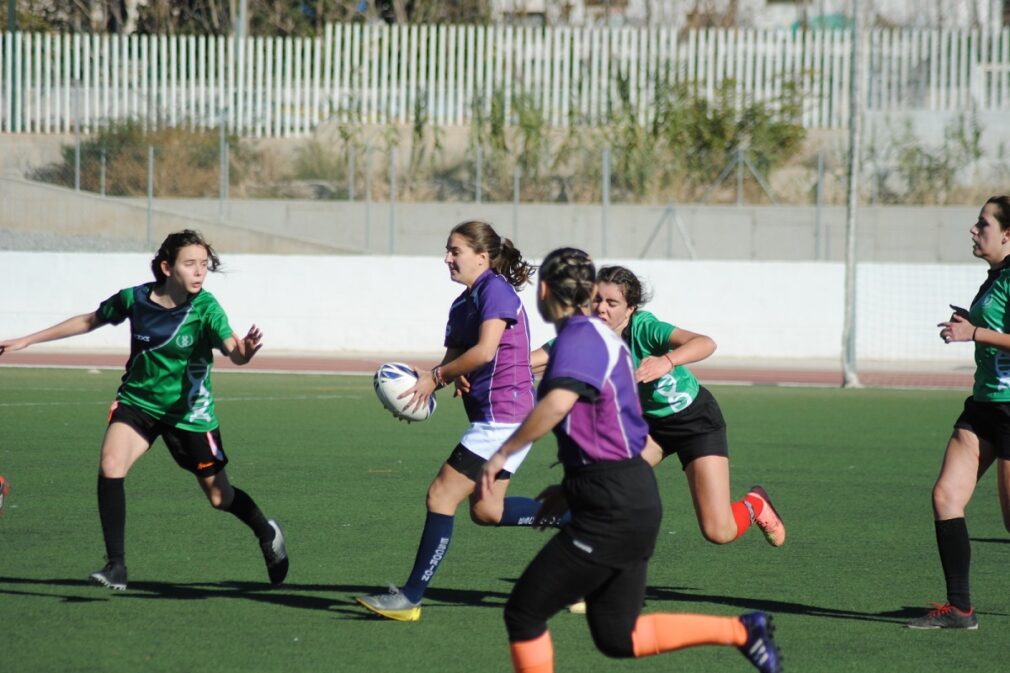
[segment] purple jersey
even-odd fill
[[[516,291],[505,278],[489,269],[482,273],[470,288],[465,291],[455,300],[450,309],[444,345],[448,348],[464,351],[478,344],[481,324],[494,318],[506,321],[506,328],[492,361],[466,374],[471,386],[470,392],[462,397],[470,422],[520,423],[529,413],[535,402],[532,372],[529,359],[530,347],[529,324],[525,310]]]
[[[550,359],[540,387],[540,397],[545,396],[551,389],[559,387],[579,392],[580,396],[572,410],[553,430],[557,438],[559,460],[566,466],[579,466],[591,463],[625,460],[639,455],[645,446],[648,430],[642,414],[631,356],[623,342],[604,322],[577,313],[567,320],[558,335],[551,350]]]

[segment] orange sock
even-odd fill
[[[514,642],[510,643],[511,656],[515,673],[553,673],[553,649],[551,637],[549,631],[545,631],[541,636],[531,640]]]
[[[636,657],[648,656],[699,645],[730,645],[739,647],[747,642],[747,630],[738,618],[707,615],[679,613],[658,613],[639,616],[632,634],[633,651]]]
[[[748,494],[743,500],[731,503],[731,508],[737,527],[737,533],[736,538],[741,537],[752,524],[752,510],[753,512],[753,517],[757,517],[763,511],[764,501],[760,498]]]

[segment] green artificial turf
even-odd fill
[[[219,373],[214,380],[230,478],[285,527],[292,564],[287,583],[269,588],[256,540],[237,519],[209,508],[192,476],[177,468],[159,441],[127,478],[129,589],[121,594],[89,585],[85,578],[103,564],[103,547],[95,500],[98,448],[119,372],[2,368],[0,372],[0,469],[14,488],[0,529],[0,671],[206,672],[311,671],[510,671],[501,609],[515,579],[549,535],[522,529],[478,528],[461,508],[451,546],[429,592],[420,623],[393,623],[371,617],[354,603],[353,596],[407,578],[423,521],[425,488],[466,425],[460,403],[442,392],[438,413],[424,424],[400,424],[381,408],[366,377]],[[1002,671],[1010,619],[1007,602],[1010,538],[1001,524],[993,474],[982,479],[967,517],[973,541],[973,593],[981,624],[978,632],[917,632],[902,628],[905,621],[944,596],[932,525],[930,494],[951,424],[961,408],[962,392],[713,387],[730,427],[733,495],[740,497],[752,482],[765,485],[788,526],[785,548],[771,549],[756,529],[727,547],[709,544],[700,536],[679,462],[672,458],[658,468],[665,513],[644,610],[733,614],[758,609],[773,612],[788,671]],[[563,613],[551,620],[558,671],[749,671],[750,665],[732,648],[704,647],[637,661],[607,660],[593,648],[583,617]],[[552,439],[543,440],[514,479],[509,493],[531,495],[560,477]]]

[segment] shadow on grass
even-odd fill
[[[120,592],[96,586],[87,580],[59,578],[21,578],[0,576],[0,595],[12,595],[35,596],[60,599],[66,602],[92,602],[110,600],[200,600],[225,598],[242,599],[303,609],[329,610],[336,605],[347,604],[351,602],[320,595],[334,590],[334,586],[318,584],[284,584],[276,588],[264,583],[243,582],[185,583],[131,581],[126,591]],[[94,596],[73,595],[26,590],[22,587],[34,587],[67,588],[89,593],[94,592]],[[299,592],[310,592],[318,595],[306,595]]]
[[[998,544],[1010,544],[1010,538],[971,538],[971,542],[989,543]]]
[[[309,584],[286,583],[276,588],[264,583],[243,582],[181,583],[143,581],[131,581],[126,591],[118,592],[93,585],[90,581],[64,578],[24,578],[0,576],[0,595],[32,596],[55,599],[69,603],[82,603],[124,599],[173,600],[241,599],[301,609],[332,611],[350,618],[369,619],[376,617],[356,603],[353,596],[384,591],[374,585]],[[501,609],[508,597],[507,593],[473,590],[432,588],[425,594],[426,604],[437,603]],[[43,588],[75,590],[73,594],[43,591]],[[77,590],[90,593],[95,595],[78,595]],[[334,592],[345,596],[333,597]]]
[[[125,592],[115,592],[92,584],[86,580],[59,578],[43,579],[0,576],[0,595],[37,597],[58,600],[65,603],[87,603],[114,600],[175,600],[240,599],[293,608],[332,612],[344,619],[383,620],[356,603],[353,596],[383,591],[374,585],[326,584],[285,584],[277,588],[263,583],[243,582],[196,583],[131,582]],[[661,587],[649,586],[646,593],[646,601],[675,601],[681,603],[708,603],[733,606],[748,611],[759,610],[773,613],[902,624],[912,618],[923,615],[927,608],[923,606],[906,606],[895,610],[876,612],[865,612],[838,609],[785,601],[696,593],[682,587]],[[463,606],[502,610],[510,594],[496,591],[443,588],[430,588],[425,594],[425,607],[431,608]],[[75,593],[44,592],[45,587],[70,589]],[[980,610],[980,614],[1007,616],[1003,613]],[[79,595],[77,591],[86,592],[94,595]],[[327,596],[334,593],[344,596]]]
[[[923,615],[928,608],[921,606],[905,606],[898,609],[878,612],[863,612],[852,610],[846,610],[771,599],[762,599],[694,593],[686,593],[675,588],[663,587],[648,587],[645,600],[667,600],[690,603],[709,603],[734,606],[749,611],[765,611],[775,614],[792,614],[804,616],[883,622],[902,624],[910,619]]]

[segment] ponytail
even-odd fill
[[[467,221],[455,226],[450,233],[464,237],[475,252],[488,254],[490,269],[501,275],[516,289],[520,289],[529,282],[535,268],[523,259],[520,252],[509,239],[502,239],[495,231],[491,225],[480,221]]]

